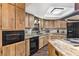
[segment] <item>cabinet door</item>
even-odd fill
[[[34,16],[29,14],[29,24],[30,28],[33,28],[34,24]]]
[[[16,7],[16,29],[19,30],[23,30],[25,27],[25,12],[19,8]]]
[[[48,42],[48,38],[49,37],[45,36],[43,42],[44,47]]]
[[[43,37],[40,37],[39,40],[39,49],[43,47]]]
[[[30,28],[29,21],[29,14],[25,14],[25,28]]]
[[[16,3],[16,6],[22,9],[25,9],[25,3]]]
[[[25,41],[21,41],[21,42],[16,43],[16,56],[25,56]]]
[[[48,56],[57,56],[55,52],[55,48],[49,43],[48,44]]]
[[[39,27],[42,28],[44,28],[44,20],[42,19],[40,19]]]
[[[25,42],[25,55],[28,56],[30,55],[30,44],[29,39],[26,39]]]
[[[45,21],[45,28],[49,28],[49,24],[48,21]]]
[[[10,44],[12,45],[3,46],[3,50],[2,48],[3,52],[3,56],[15,56],[15,44]]]
[[[60,24],[60,28],[67,28],[66,21],[61,21]]]
[[[0,47],[0,56],[2,56],[2,47]]]
[[[2,28],[2,4],[0,4],[0,31]]]
[[[4,4],[3,2],[2,7],[2,29],[4,30],[8,30],[6,29],[10,30],[14,30],[15,28],[15,6],[14,6],[10,4],[5,4],[7,3]]]

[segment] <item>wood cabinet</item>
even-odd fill
[[[67,27],[66,22],[67,21],[57,20],[49,20],[47,21],[46,19],[45,24],[45,28],[67,28],[66,25]]]
[[[33,28],[34,24],[34,16],[30,14],[29,15],[29,24],[30,28]]]
[[[45,28],[49,28],[49,21],[45,21]]]
[[[0,31],[2,28],[2,4],[0,4]]]
[[[12,4],[3,3],[2,6],[2,29],[5,30],[14,30],[15,28],[15,6],[11,5]]]
[[[53,20],[49,20],[47,21],[46,19],[45,24],[45,28],[55,28],[55,22]]]
[[[39,26],[40,28],[44,28],[44,20],[43,19],[39,19],[40,21]]]
[[[0,56],[2,56],[2,47],[0,47]]]
[[[44,40],[42,36],[40,36],[39,39],[39,49],[43,47],[43,42]]]
[[[46,45],[47,43],[48,45],[48,39],[46,35],[44,36],[40,36],[39,39],[39,49]]]
[[[48,44],[48,56],[57,56],[55,52],[55,48],[49,43]]]
[[[25,42],[25,55],[28,56],[30,55],[30,41],[29,43],[30,39],[26,39]]]
[[[29,19],[29,14],[25,14],[25,28],[30,28]]]
[[[62,54],[57,50],[56,50],[54,46],[49,43],[48,44],[48,56],[63,56],[63,54]]]
[[[25,41],[21,41],[21,42],[16,43],[16,56],[25,56]]]
[[[15,44],[9,44],[11,45],[3,46],[2,50],[3,54],[2,52],[3,56],[15,56]]]
[[[25,26],[25,12],[19,8],[16,7],[16,29],[20,30],[24,30]]]
[[[22,9],[25,9],[25,3],[16,3],[16,6]]]
[[[44,36],[43,44],[44,46],[48,44],[48,36]]]
[[[67,24],[66,21],[60,21],[60,28],[67,28]]]
[[[54,21],[54,28],[60,28],[60,21]]]

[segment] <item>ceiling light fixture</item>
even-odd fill
[[[49,13],[56,15],[57,15],[63,12],[64,8],[55,8]]]

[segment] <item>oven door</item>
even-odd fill
[[[39,42],[39,37],[32,37],[34,38],[30,38],[30,55],[32,55],[36,52],[38,51],[39,45],[38,46]]]

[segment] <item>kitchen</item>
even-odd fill
[[[79,9],[78,11],[79,7],[79,3],[0,3],[0,56],[67,56],[65,55],[69,56],[73,56],[77,55],[79,56],[78,52],[79,52],[78,48],[79,44],[79,39],[78,41],[79,35],[78,37],[79,33],[78,31],[79,25],[78,27],[79,23]],[[44,51],[46,52],[43,52]]]

